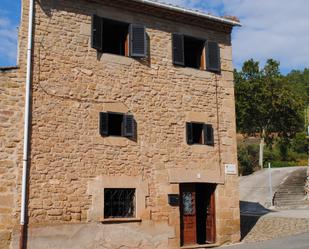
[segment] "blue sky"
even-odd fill
[[[234,65],[239,69],[245,60],[252,58],[261,62],[262,67],[268,58],[273,58],[281,62],[281,72],[286,73],[293,69],[302,69],[309,66],[309,13],[308,15],[309,4],[309,0],[214,0],[159,0],[184,7],[196,9],[206,12],[221,16],[226,14],[238,16],[243,24],[243,28],[236,28],[233,33],[233,49]],[[19,24],[20,14],[20,0],[1,0],[0,19],[0,66],[16,65],[17,43],[17,28]]]
[[[20,4],[20,0],[1,0],[0,17],[0,66],[7,66],[16,65],[17,45],[17,36],[20,17],[21,9]]]

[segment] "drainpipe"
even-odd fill
[[[29,142],[30,117],[31,91],[31,85],[32,63],[33,37],[33,32],[34,10],[34,0],[29,0],[29,11],[28,32],[28,36],[27,59],[27,66],[26,83],[25,102],[24,125],[24,136],[23,159],[22,185],[21,205],[20,229],[20,241],[19,248],[22,249],[26,248],[26,241],[27,219],[27,202],[28,176]]]

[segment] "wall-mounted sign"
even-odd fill
[[[235,164],[226,164],[225,167],[225,174],[230,175],[236,175],[237,173],[237,169]]]
[[[168,201],[169,205],[174,206],[179,206],[179,195],[177,194],[168,194]]]

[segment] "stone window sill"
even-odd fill
[[[105,224],[122,223],[135,223],[142,222],[142,219],[140,218],[107,218],[109,219],[105,219],[101,220],[101,223]]]
[[[114,54],[106,53],[102,53],[102,58],[103,62],[118,64],[123,65],[130,65],[134,62],[133,58],[126,56]]]

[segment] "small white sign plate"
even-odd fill
[[[225,174],[230,175],[236,175],[237,173],[236,165],[234,164],[226,164],[225,167]]]

